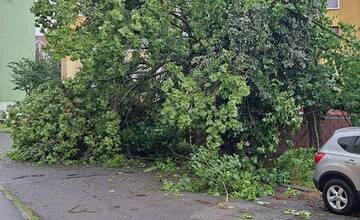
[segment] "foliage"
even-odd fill
[[[288,188],[283,192],[283,196],[287,199],[293,197],[299,196],[301,193],[301,192],[295,189],[289,188]]]
[[[166,180],[163,182],[162,189],[162,190],[166,191],[175,192],[179,192],[180,190],[179,184],[175,184],[175,183],[171,181]]]
[[[174,160],[170,158],[165,158],[167,159],[163,160],[156,161],[154,165],[144,170],[144,172],[150,172],[156,170],[161,172],[170,174],[174,174],[178,173],[180,168],[179,167],[174,161]]]
[[[180,178],[178,182],[168,181],[164,181],[163,189],[175,192],[182,191],[205,192],[212,195],[230,194],[228,195],[235,198],[242,198],[252,200],[259,196],[271,195],[273,192],[271,187],[262,182],[262,180],[267,172],[263,169],[258,169],[249,158],[241,158],[238,156],[230,156],[228,155],[220,158],[215,154],[204,148],[200,148],[199,152],[193,155],[192,160],[188,162],[192,168],[191,172],[188,176],[184,175]]]
[[[359,93],[360,79],[360,42],[356,36],[356,32],[351,25],[347,24],[339,24],[343,32],[343,36],[346,37],[347,43],[342,46],[340,51],[337,52],[334,61],[336,58],[335,73],[339,75],[338,79],[339,81],[339,91],[338,102],[339,108],[346,111],[351,114],[351,113],[355,113],[355,115],[360,113],[360,97]]]
[[[195,178],[198,182],[198,186],[203,188],[199,190],[206,190],[213,194],[224,194],[225,187],[231,197],[235,197],[249,199],[254,199],[258,196],[268,195],[272,193],[272,190],[266,185],[261,183],[262,177],[264,170],[260,170],[252,163],[251,159],[244,157],[226,155],[220,158],[212,152],[204,148],[200,148],[199,152],[193,155],[191,162]]]
[[[122,155],[119,154],[112,157],[112,158],[105,161],[105,166],[111,168],[121,168],[127,166],[129,164],[129,160],[125,157]]]
[[[291,184],[299,186],[309,187],[312,188],[313,186],[312,178],[314,167],[313,156],[317,149],[309,148],[300,148],[298,149],[291,149],[286,152],[274,161],[272,170],[267,179],[267,181],[273,184]]]
[[[313,214],[310,212],[306,210],[299,210],[301,211],[287,209],[285,211],[284,209],[284,214],[292,215],[303,219],[311,219],[311,218]]]
[[[240,151],[248,154],[265,156],[274,152],[279,140],[279,133],[277,128],[287,125],[297,127],[301,121],[297,114],[298,109],[292,96],[292,92],[283,90],[275,76],[278,70],[266,71],[268,62],[272,62],[271,57],[262,57],[258,59],[258,54],[273,54],[269,51],[274,47],[271,42],[271,32],[270,28],[271,12],[266,4],[251,2],[233,2],[217,1],[223,10],[216,10],[220,15],[215,16],[219,19],[214,19],[213,24],[209,28],[210,23],[203,23],[207,18],[205,13],[213,13],[214,4],[210,3],[204,10],[204,16],[192,14],[196,8],[196,2],[178,16],[185,16],[189,14],[189,20],[203,25],[194,27],[194,36],[200,43],[194,42],[194,48],[202,52],[197,56],[197,51],[193,52],[192,71],[187,73],[185,67],[173,64],[166,66],[172,77],[163,85],[163,92],[167,94],[163,109],[166,121],[182,130],[201,131],[206,134],[206,142],[197,142],[197,145],[206,146],[215,150],[220,147],[225,151],[235,152]],[[212,30],[208,35],[208,29]],[[238,146],[237,150],[234,146]]]
[[[177,181],[165,180],[163,184],[163,190],[174,192],[184,191],[197,192],[205,192],[214,195],[224,195],[226,189],[231,197],[252,200],[260,196],[272,195],[272,188],[268,184],[272,186],[277,186],[281,184],[290,184],[304,187],[313,188],[312,178],[314,166],[313,160],[313,156],[316,150],[311,148],[310,149],[302,148],[289,150],[275,160],[272,167],[269,171],[263,168],[264,166],[255,159],[251,158],[227,155],[219,158],[217,155],[204,148],[200,148],[199,152],[193,155],[192,160],[188,161],[191,167],[191,171],[181,175]],[[154,169],[171,174],[179,173],[178,168],[169,168],[173,166],[171,160],[166,162],[157,164]],[[283,194],[285,198],[297,196],[301,193],[297,190],[289,188]]]
[[[39,86],[44,83],[53,82],[60,82],[60,68],[58,63],[48,60],[32,60],[24,58],[17,62],[11,62],[8,66],[13,72],[13,81],[16,86],[14,89],[24,91],[28,95]]]
[[[178,146],[177,140],[176,131],[170,128],[166,125],[162,123],[152,120],[148,121],[141,122],[131,125],[127,128],[123,129],[119,134],[122,141],[122,146],[123,152],[134,155],[147,156],[160,156],[168,154],[172,154],[171,149],[178,149],[177,144]]]
[[[242,215],[241,213],[240,219],[254,219],[254,216],[249,214],[243,213]]]
[[[165,181],[165,189],[196,191],[253,199],[258,196],[271,194],[271,189],[262,181],[267,179],[271,183],[291,183],[308,184],[311,150],[292,150],[277,159],[269,176],[263,167],[267,160],[272,157],[280,141],[280,130],[299,127],[302,121],[299,113],[302,108],[309,127],[316,127],[316,120],[321,112],[333,107],[356,113],[359,109],[357,99],[358,79],[358,41],[354,36],[353,28],[341,24],[341,36],[337,36],[326,27],[332,22],[325,15],[325,1],[271,0],[170,0],[166,1],[148,0],[106,1],[78,0],[37,0],[32,9],[35,15],[37,24],[45,32],[48,43],[47,51],[55,60],[67,56],[81,61],[83,68],[74,79],[59,85],[45,85],[33,91],[30,96],[11,110],[8,124],[14,129],[15,152],[12,158],[50,163],[68,163],[74,160],[86,160],[90,162],[107,162],[112,165],[122,164],[121,147],[123,152],[140,155],[151,155],[171,152],[184,146],[190,157],[191,175],[185,176],[177,183]],[[174,171],[172,165],[158,163],[156,169]],[[85,16],[79,17],[79,11]]]
[[[271,65],[275,62],[285,62],[286,56],[276,54],[277,46],[273,42],[274,22],[282,23],[270,4],[265,0],[259,2],[251,1],[195,1],[173,0],[166,3],[150,0],[134,5],[113,0],[104,2],[83,1],[79,6],[76,1],[68,2],[59,1],[53,4],[46,1],[38,1],[33,8],[38,24],[47,29],[48,49],[51,57],[61,57],[68,55],[75,59],[80,59],[87,73],[84,77],[85,81],[95,85],[99,93],[112,91],[110,96],[125,123],[133,125],[150,117],[153,121],[157,112],[161,110],[164,123],[177,129],[183,137],[178,139],[215,149],[220,147],[225,151],[244,151],[248,154],[266,156],[274,152],[279,141],[279,128],[283,126],[298,126],[301,120],[298,116],[298,107],[295,102],[293,91],[289,91],[276,76],[284,70]],[[146,114],[139,117],[132,115],[139,105],[139,96],[144,104]],[[86,20],[74,21],[79,10],[86,16]],[[204,137],[195,140],[191,137],[196,132]],[[124,131],[131,129],[127,124],[121,124]],[[287,7],[285,3],[275,7]],[[268,55],[260,58],[259,54]],[[241,148],[234,148],[237,144]],[[52,20],[58,21],[55,25]]]
[[[70,91],[51,83],[40,86],[21,102],[11,107],[9,111],[9,116],[6,122],[11,129],[14,142],[15,151],[10,155],[14,159],[24,161],[29,161],[52,164],[59,163],[69,164],[77,160],[85,160],[89,162],[102,162],[112,158],[115,154],[120,152],[118,132],[118,118],[116,113],[111,111],[107,110],[107,104],[100,99],[94,99],[93,102],[86,102],[79,97],[73,98],[69,95]]]
[[[360,118],[358,114],[354,114],[356,115],[351,115],[351,121],[353,126],[358,127],[360,126]]]
[[[0,121],[0,133],[10,133],[10,130],[4,125],[2,121]]]

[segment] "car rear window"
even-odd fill
[[[352,153],[360,154],[360,137],[358,137],[354,145],[353,146]]]
[[[345,150],[351,153],[360,154],[360,137],[358,136],[350,136],[348,137],[343,137],[338,139],[338,144]]]

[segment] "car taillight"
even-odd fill
[[[325,153],[321,152],[317,152],[314,157],[314,161],[316,165],[325,155]]]

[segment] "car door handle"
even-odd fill
[[[352,164],[356,164],[356,162],[352,159],[345,161],[345,163]]]

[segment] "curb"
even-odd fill
[[[17,208],[20,213],[24,219],[29,220],[40,220],[40,218],[36,215],[34,211],[32,210],[24,203],[10,191],[0,185],[0,193],[1,193],[13,204],[15,208]]]
[[[310,189],[302,187],[295,186],[293,185],[282,184],[278,186],[285,188],[289,188],[297,190],[303,192],[317,192],[317,190]]]

